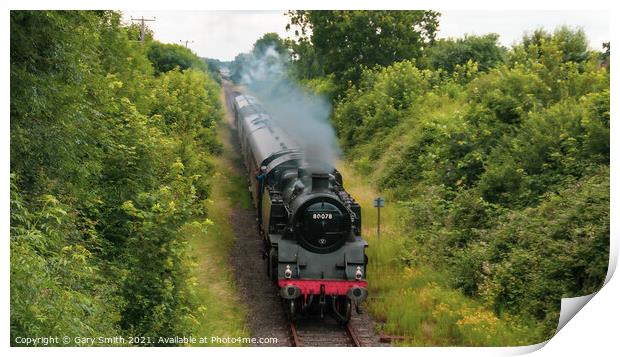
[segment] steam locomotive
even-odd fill
[[[350,318],[353,305],[359,314],[360,303],[367,298],[366,268],[368,259],[364,252],[368,244],[361,236],[361,207],[344,189],[341,174],[330,164],[306,155],[302,147],[275,122],[255,97],[238,92],[229,92],[228,100],[234,114],[234,125],[237,131],[243,157],[249,178],[251,195],[256,209],[260,234],[265,244],[265,255],[269,276],[277,285],[287,307],[289,318],[294,318],[311,310],[320,312],[321,318],[329,308],[339,321],[346,323]]]

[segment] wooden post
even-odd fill
[[[377,236],[379,240],[380,238],[380,211],[381,207],[379,207],[381,206],[377,207],[378,218],[377,229]]]
[[[378,241],[380,238],[380,210],[383,206],[384,208],[384,199],[381,197],[379,197],[374,200],[374,207],[378,208],[377,209],[377,235]]]

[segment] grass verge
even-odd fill
[[[407,346],[511,346],[526,345],[541,342],[533,339],[539,335],[532,327],[505,314],[499,319],[490,308],[481,302],[466,296],[460,291],[449,286],[450,276],[437,266],[409,266],[400,260],[407,238],[404,227],[402,208],[387,195],[385,207],[381,209],[381,236],[377,238],[377,209],[373,208],[372,200],[380,195],[371,182],[366,180],[348,165],[342,163],[337,166],[343,176],[346,190],[362,205],[362,214],[363,236],[369,243],[368,253],[369,259],[368,273],[369,287],[369,300],[365,307],[379,323],[382,334],[405,336],[406,340],[400,344]]]
[[[231,212],[234,206],[246,209],[250,207],[245,179],[235,173],[234,166],[235,154],[229,142],[230,131],[225,122],[220,122],[218,130],[219,138],[224,144],[224,153],[214,159],[215,173],[212,182],[212,192],[207,207],[211,223],[206,231],[202,231],[197,225],[187,225],[183,228],[188,237],[190,252],[195,262],[193,272],[196,294],[201,306],[198,316],[198,327],[196,332],[198,336],[241,337],[249,337],[249,331],[246,325],[247,311],[237,294],[233,276],[228,262],[230,250],[234,243],[235,237],[230,222]],[[227,345],[213,342],[209,339],[207,343],[198,345],[204,346],[215,345]]]

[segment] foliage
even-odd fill
[[[218,88],[203,72],[191,69],[183,72],[175,69],[161,75],[157,80],[156,87],[152,93],[153,104],[151,108],[152,120],[161,120],[167,130],[180,133],[190,133],[195,132],[202,128],[213,128],[217,120],[222,114],[220,103],[211,99],[218,94]],[[195,112],[207,114],[203,117],[195,116]]]
[[[138,195],[135,202],[126,200],[121,206],[128,218],[126,223],[129,228],[124,259],[132,272],[125,277],[122,294],[127,303],[122,315],[121,326],[126,330],[137,336],[144,336],[150,334],[157,336],[183,335],[191,333],[194,308],[187,282],[189,266],[185,248],[188,243],[176,232],[193,213],[194,202],[197,198],[193,183],[195,176],[184,176],[185,167],[178,159],[171,167],[167,176],[168,182],[155,191]]]
[[[606,42],[602,45],[605,50],[602,54],[601,52],[600,58],[603,66],[609,68],[610,62],[610,42]]]
[[[309,38],[305,37],[301,37],[296,40],[287,39],[287,44],[290,49],[293,65],[291,69],[292,73],[296,78],[303,79],[319,79],[323,76],[325,76],[324,62],[322,57],[317,56],[316,51]],[[333,77],[333,73],[329,75]]]
[[[301,81],[302,86],[310,92],[319,96],[329,98],[333,98],[337,90],[333,75],[329,75],[331,76],[318,77]]]
[[[242,78],[243,72],[245,67],[248,66],[251,60],[251,55],[248,53],[241,53],[236,56],[232,62],[230,67],[231,75],[231,79],[236,83],[242,83]]]
[[[437,69],[419,69],[413,61],[396,62],[388,66],[364,71],[358,85],[349,87],[344,98],[336,102],[333,119],[346,154],[361,171],[386,191],[388,198],[403,201],[406,238],[397,250],[403,267],[434,266],[450,273],[452,286],[483,302],[500,316],[512,315],[528,326],[535,325],[538,341],[550,337],[556,328],[560,298],[591,293],[601,286],[607,268],[609,229],[609,70],[601,61],[601,54],[587,49],[587,40],[581,31],[563,27],[552,33],[536,31],[506,53],[504,61],[485,62],[483,55],[462,65],[452,62],[437,63]],[[472,38],[429,50],[430,58]],[[388,256],[378,255],[379,264],[390,264]]]
[[[90,252],[99,248],[101,243],[96,234],[92,222],[83,222],[55,197],[51,195],[43,195],[34,200],[31,210],[15,185],[16,177],[11,175],[11,238],[10,242],[11,264],[11,336],[25,336],[24,332],[31,336],[53,336],[95,334],[114,335],[118,333],[119,307],[115,302],[119,303],[112,292],[116,286],[105,281],[101,275],[96,256]],[[81,236],[82,231],[90,232],[90,240],[84,241]]]
[[[418,203],[415,208],[409,203],[397,202],[388,197],[386,206],[381,209],[381,237],[377,238],[377,212],[369,209],[362,210],[363,235],[370,245],[367,251],[369,258],[368,274],[370,294],[374,298],[365,306],[380,324],[382,334],[407,336],[405,340],[397,344],[412,346],[491,346],[524,345],[539,342],[542,328],[534,324],[528,324],[508,313],[497,316],[492,308],[479,299],[467,296],[461,291],[451,286],[453,275],[438,264],[421,261],[415,253],[416,243],[409,235],[411,220],[403,220],[409,210],[415,209],[416,224],[422,227],[433,224],[435,230],[443,229],[436,221],[436,216],[441,213],[444,202],[437,190],[430,188],[423,193],[429,199],[427,203]],[[346,179],[346,188],[363,207],[371,207],[373,199],[380,195],[365,175],[356,173],[350,165],[341,165],[338,169]]]
[[[254,43],[253,47],[252,52],[256,57],[262,57],[268,49],[272,49],[280,54],[288,54],[288,49],[284,41],[277,33],[272,32],[266,33]]]
[[[195,329],[193,288],[187,275],[189,262],[184,237],[178,233],[189,219],[206,215],[204,203],[210,194],[211,155],[221,150],[213,130],[221,115],[218,86],[199,69],[172,69],[157,76],[146,53],[158,47],[163,58],[198,58],[184,49],[135,42],[135,27],[122,27],[119,13],[108,11],[12,11],[11,16],[11,336],[76,335],[181,335]],[[163,53],[171,48],[175,57]]]
[[[221,84],[222,77],[220,71],[222,69],[228,69],[232,62],[221,61],[217,59],[207,58],[200,58],[206,63],[208,72],[213,79],[219,84]]]
[[[131,21],[133,22],[125,27],[127,32],[128,38],[132,41],[140,41],[141,30],[141,26],[140,22],[135,22]],[[148,43],[149,42],[153,41],[154,37],[154,31],[150,29],[146,24],[144,30],[144,42]]]
[[[386,66],[396,61],[421,57],[425,48],[434,41],[438,25],[439,13],[432,11],[341,11],[322,11],[297,10],[288,12],[290,19],[287,29],[295,28],[295,36],[300,38],[296,53],[304,65],[314,65],[312,60],[303,56],[315,56],[320,59],[325,74],[335,74],[337,83],[346,85],[347,81],[357,82],[364,68],[371,68],[376,65]],[[311,42],[313,51],[307,50]]]
[[[549,193],[538,206],[511,212],[492,229],[486,231],[487,235],[483,241],[468,246],[462,254],[467,256],[472,249],[480,250],[477,264],[481,260],[486,269],[476,282],[481,296],[493,306],[498,313],[518,314],[542,321],[547,331],[551,332],[556,328],[559,316],[559,302],[561,298],[591,294],[601,287],[607,272],[610,230],[609,225],[609,167],[602,167],[600,171],[569,186],[556,193]]]
[[[205,71],[207,68],[206,64],[190,50],[181,45],[161,43],[162,42],[154,41],[149,44],[148,53],[148,58],[152,63],[156,73],[164,73],[172,70],[176,68],[183,70],[191,68],[196,68]]]
[[[533,50],[537,50],[538,57],[541,58],[550,53],[549,50],[558,51],[561,55],[561,62],[572,62],[579,63],[588,59],[588,52],[587,39],[585,33],[582,29],[573,30],[567,26],[561,26],[556,29],[553,34],[551,34],[541,29],[539,29],[530,34],[526,34],[523,38],[522,43],[523,47]],[[530,51],[535,57],[536,53]],[[554,47],[549,47],[550,43]]]
[[[441,39],[436,41],[429,49],[423,62],[427,62],[430,67],[434,69],[443,69],[449,73],[453,73],[459,65],[463,66],[469,61],[476,62],[480,71],[487,71],[499,64],[503,63],[506,49],[498,44],[499,34],[488,34],[482,36],[466,35],[462,38],[452,39]]]
[[[334,113],[334,124],[342,140],[341,141],[346,148],[366,143],[370,140],[379,140],[401,121],[400,115],[408,108],[415,106],[417,99],[432,87],[434,73],[428,70],[418,70],[411,61],[404,61],[376,71],[366,70],[359,87],[352,86],[346,93],[347,97],[339,104]]]

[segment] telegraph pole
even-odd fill
[[[135,18],[131,17],[131,21],[140,21],[140,42],[143,43],[144,43],[145,33],[145,21],[155,21],[156,19],[155,17],[151,19],[145,19],[142,15],[142,17],[138,19],[133,19]]]
[[[194,43],[194,41],[193,40],[189,41],[191,40],[180,40],[181,43],[184,43],[185,48],[189,47],[188,46],[188,43]]]

